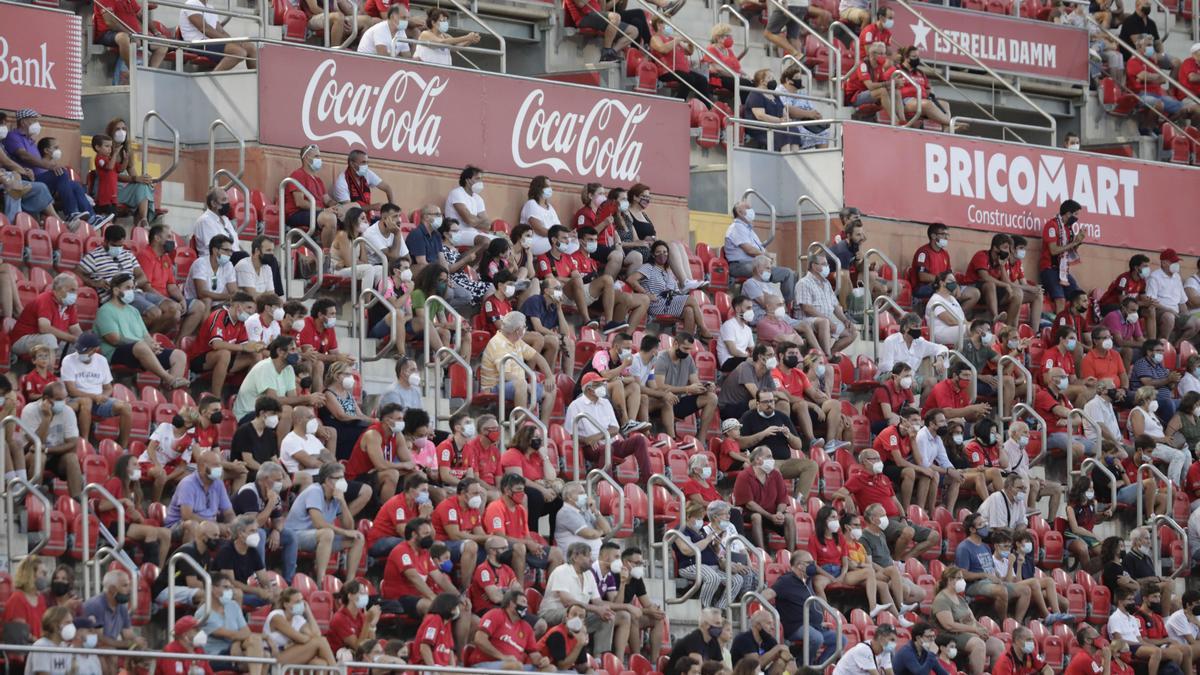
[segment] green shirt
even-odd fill
[[[277,396],[282,397],[296,389],[296,381],[293,366],[285,366],[282,371],[277,371],[273,359],[264,359],[251,368],[242,383],[234,403],[233,412],[236,419],[240,420],[245,416],[254,412],[256,400],[268,390],[274,390]]]
[[[410,295],[412,305],[413,316],[423,316],[423,311],[427,298],[424,292],[419,289],[414,289]],[[440,302],[435,302],[430,306],[431,314],[431,318],[438,315],[444,311],[444,305]]]
[[[107,359],[111,360],[115,347],[106,340],[105,336],[114,333],[118,335],[121,343],[134,342],[144,340],[149,334],[141,315],[136,308],[131,305],[126,305],[119,307],[111,301],[102,305],[97,312],[94,329],[101,339],[101,353]]]

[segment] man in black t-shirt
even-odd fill
[[[756,655],[759,659],[759,669],[767,675],[778,675],[783,672],[797,672],[797,667],[787,644],[780,645],[775,636],[775,624],[773,616],[767,610],[760,610],[752,615],[749,629],[735,636],[730,647],[732,663],[736,664],[747,655]]]
[[[630,638],[630,649],[628,653],[642,653],[642,629],[650,629],[650,663],[657,663],[659,657],[662,641],[664,611],[649,597],[644,581],[645,571],[643,553],[639,547],[627,547],[621,554],[622,567],[618,580],[618,589],[619,601],[634,609],[634,598],[640,603],[640,617],[636,614],[632,617],[635,621]]]
[[[294,533],[284,528],[286,512],[283,507],[284,491],[289,487],[287,478],[282,466],[272,460],[260,464],[254,481],[242,486],[232,499],[234,512],[239,515],[254,515],[259,537],[256,548],[261,559],[267,561],[270,554],[278,553],[281,560],[280,568],[284,579],[290,584],[295,573],[298,548]]]
[[[249,472],[248,480],[253,481],[257,470],[262,463],[269,461],[278,461],[280,435],[277,430],[282,410],[279,400],[270,396],[261,396],[255,401],[255,418],[237,428],[233,437],[232,447],[237,449]]]
[[[210,574],[214,572],[213,555],[221,542],[218,524],[213,521],[203,521],[196,529],[193,542],[178,547],[174,554],[183,553],[189,556]],[[200,604],[195,602],[196,596],[202,593],[204,588],[203,580],[191,564],[184,562],[177,562],[175,566],[175,576],[173,597],[175,602],[185,604]],[[152,586],[152,595],[160,606],[165,606],[168,601],[169,567],[164,565]]]
[[[786,480],[798,480],[795,491],[806,500],[819,471],[817,464],[805,456],[793,459],[791,450],[800,450],[803,456],[806,449],[803,439],[798,436],[789,415],[776,409],[776,391],[760,390],[755,395],[754,407],[740,418],[741,429],[738,441],[740,447],[747,453],[760,445],[764,445],[771,450],[775,467]]]
[[[244,514],[237,517],[232,527],[231,538],[222,544],[215,554],[214,565],[219,574],[233,582],[234,587],[242,593],[241,603],[256,606],[273,602],[280,589],[271,587],[265,575],[265,565],[257,547],[261,536],[257,527],[255,516],[250,514]],[[255,578],[256,585],[250,585],[251,577]]]
[[[705,608],[700,612],[699,627],[674,642],[664,671],[665,675],[675,675],[675,666],[680,659],[691,656],[702,663],[707,660],[722,661],[723,656],[719,641],[719,637],[724,628],[724,621],[720,610],[713,608]]]

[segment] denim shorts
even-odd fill
[[[158,306],[165,302],[166,298],[158,293],[151,291],[136,291],[132,304],[140,313],[144,313],[150,309]]]

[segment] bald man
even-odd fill
[[[182,539],[184,532],[183,523],[218,523],[221,535],[228,536],[229,526],[235,516],[223,478],[220,456],[215,451],[203,451],[195,459],[196,470],[179,482],[168,508],[164,526],[171,528],[174,539]]]
[[[1044,372],[1044,386],[1037,390],[1034,400],[1035,411],[1045,420],[1048,434],[1047,449],[1065,451],[1068,446],[1068,428],[1070,412],[1074,407],[1071,401],[1069,391],[1071,384],[1067,373],[1063,368],[1053,367]],[[1073,456],[1086,455],[1094,455],[1094,442],[1086,438],[1082,429],[1077,426],[1074,430],[1074,436],[1071,450]]]

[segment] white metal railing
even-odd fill
[[[1080,424],[1080,431],[1086,439],[1086,434],[1083,430],[1083,425],[1086,424],[1092,427],[1098,438],[1102,439],[1103,435],[1102,428],[1081,409],[1077,408],[1072,408],[1069,412],[1066,420],[1067,436],[1067,466],[1068,474],[1073,476],[1080,472],[1074,469],[1074,459],[1073,455],[1074,441],[1075,436],[1073,420],[1077,418]]]
[[[1165,483],[1167,487],[1167,493],[1168,495],[1166,508],[1168,515],[1173,507],[1174,486],[1173,482],[1156,467],[1151,463],[1144,463],[1138,466],[1135,475],[1135,479],[1137,487],[1137,517],[1139,522],[1145,512],[1143,508],[1144,500],[1143,473],[1148,473],[1157,480]],[[1155,505],[1151,503],[1151,512],[1153,515]]]
[[[780,70],[781,74],[787,68],[788,64],[794,65],[805,75],[806,79],[805,91],[813,91],[813,83],[815,80],[812,70],[799,59],[791,54],[785,54],[780,61]]]
[[[803,648],[804,663],[809,665],[811,648],[809,631],[810,625],[810,606],[815,603],[821,606],[827,614],[831,615],[835,623],[836,642],[834,652],[823,662],[819,664],[814,664],[810,667],[816,670],[822,670],[841,654],[844,646],[844,636],[842,632],[842,618],[839,612],[833,609],[827,602],[816,595],[812,595],[804,601],[803,610],[804,616],[803,627],[804,631]]]
[[[728,16],[741,25],[743,32],[743,38],[740,51],[737,55],[739,60],[744,58],[749,49],[750,41],[750,24],[748,19],[742,14],[740,10],[728,4],[722,4],[717,12],[717,19],[719,20],[724,17]]]
[[[237,179],[243,179],[245,168],[245,140],[224,120],[217,118],[209,125],[208,154],[208,175],[215,177],[216,165],[215,155],[216,151],[216,133],[218,128],[223,128],[234,140],[238,145],[238,169],[235,175]],[[229,186],[219,186],[224,190]]]
[[[1162,577],[1162,559],[1160,543],[1159,526],[1166,526],[1176,532],[1182,540],[1184,553],[1183,566],[1188,566],[1190,562],[1189,534],[1186,529],[1179,525],[1172,517],[1165,515],[1157,515],[1151,521],[1151,532],[1152,542],[1151,546],[1153,553],[1155,576]]]
[[[1100,471],[1107,477],[1110,489],[1110,497],[1109,504],[1115,508],[1117,504],[1117,480],[1113,472],[1106,467],[1100,462],[1093,458],[1087,458],[1081,463],[1080,474],[1087,475],[1089,468]],[[1058,514],[1049,514],[1050,518],[1046,520],[1052,521]],[[1140,522],[1141,516],[1140,512],[1137,517]]]
[[[733,543],[740,543],[748,560],[752,558],[757,560],[757,587],[743,591],[760,590],[765,583],[765,551],[758,548],[744,536],[740,534],[728,534],[722,542],[724,553],[725,568],[724,573],[727,577],[732,576],[733,554]],[[735,603],[732,594],[732,584],[726,579],[724,586],[726,601],[724,611],[726,618],[732,624],[733,611],[735,607],[739,609],[743,607],[741,599]],[[786,516],[792,517],[790,513]]]
[[[21,420],[18,416],[8,416],[0,420],[0,471],[4,474],[24,467],[9,467],[7,463],[9,458],[8,449],[8,427],[14,425],[22,431],[33,446],[33,460],[32,476],[41,476],[45,466],[45,448],[43,442],[34,429]]]
[[[177,562],[181,561],[190,566],[196,574],[204,579],[204,597],[206,602],[210,602],[212,597],[212,579],[210,574],[193,558],[185,552],[176,552],[169,559],[167,572],[168,576],[167,597],[168,623],[167,622],[168,639],[174,640],[175,613],[176,601],[174,592],[176,581],[175,571]]]
[[[1013,406],[1012,412],[1014,421],[1020,412],[1034,419],[1038,422],[1038,429],[1041,436],[1040,454],[1044,454],[1048,452],[1048,433],[1046,421],[1031,405],[1023,403],[1018,403]],[[1001,431],[1004,431],[1003,418],[1001,418]],[[1007,437],[1006,432],[1001,435]]]
[[[585,484],[586,493],[589,500],[595,499],[598,504],[598,492],[595,486],[598,481],[603,481],[611,486],[617,492],[618,506],[618,516],[608,534],[602,538],[606,541],[613,539],[625,524],[626,504],[626,497],[622,487],[604,468],[597,468],[588,472]]]
[[[823,254],[830,262],[831,267],[834,274],[834,281],[833,285],[835,292],[840,291],[842,283],[842,270],[841,261],[825,243],[820,241],[812,241],[807,248],[809,262],[816,254]],[[805,267],[805,272],[807,275],[807,267]]]
[[[815,38],[827,51],[830,70],[827,80],[829,87],[830,98],[839,100],[841,96],[841,83],[843,76],[841,69],[841,55],[839,50],[828,40],[806,22],[800,19],[787,5],[783,0],[767,0],[768,7],[767,12],[780,11],[786,16],[788,20],[798,26],[802,31]]]
[[[800,236],[800,229],[802,221],[802,206],[806,203],[811,205],[822,215],[824,222],[824,237],[823,241],[828,242],[832,240],[832,230],[831,215],[829,211],[813,197],[808,194],[802,194],[796,199],[797,237],[798,247],[803,238]],[[803,260],[803,249],[798,257]]]
[[[379,361],[394,349],[399,353],[403,349],[403,345],[398,344],[402,319],[400,310],[375,289],[362,289],[359,293],[352,322],[357,338],[359,351],[358,356],[360,363]],[[366,326],[366,311],[376,304],[380,304],[385,307],[392,326],[391,340],[385,349],[376,349],[376,353],[372,356],[366,356],[365,347],[365,341],[371,326]]]
[[[603,435],[605,446],[603,468],[610,468],[612,464],[612,438],[607,428],[602,425],[592,416],[585,412],[581,412],[569,421],[572,428],[573,442],[574,480],[578,481],[580,475],[582,455],[580,447],[579,419],[584,419],[590,422]]]
[[[83,521],[82,532],[76,535],[82,538],[82,552],[81,563],[85,571],[84,576],[84,597],[90,597],[94,594],[90,584],[91,576],[87,571],[93,552],[91,547],[99,542],[90,542],[90,505],[88,497],[90,493],[96,493],[102,499],[113,506],[116,513],[117,533],[113,546],[113,550],[122,550],[126,539],[125,506],[99,483],[89,483],[84,487],[79,499]],[[136,573],[133,580],[136,584]],[[99,524],[97,515],[98,526],[103,527]]]
[[[435,302],[440,306],[439,313],[443,312],[451,314],[454,320],[454,336],[452,344],[455,350],[460,350],[462,343],[462,332],[465,321],[463,316],[451,306],[449,301],[439,295],[430,295],[426,300],[422,309],[422,315],[424,323],[424,333],[423,348],[424,364],[426,369],[442,367],[435,360],[431,360],[432,342],[432,331],[435,330],[433,322],[432,308]],[[423,388],[423,394],[427,393],[425,384],[432,378],[422,378]]]
[[[654,545],[656,524],[655,517],[656,511],[655,485],[660,485],[668,492],[679,498],[679,518],[677,526],[683,529],[686,525],[686,496],[678,486],[669,478],[662,474],[653,474],[649,479],[646,486],[647,500],[648,540],[653,544],[648,548],[649,566],[652,570],[656,566]]]
[[[445,355],[449,361],[453,361],[464,368],[466,372],[466,393],[465,398],[461,406],[444,416],[438,414],[436,403],[441,401],[442,392],[443,368],[439,366],[434,369],[433,388],[435,396],[434,426],[439,421],[446,420],[469,408],[473,395],[473,370],[469,362],[454,350],[448,347],[441,347],[434,355],[435,361],[440,364],[442,355]],[[451,397],[447,395],[445,400],[450,401]]]
[[[890,280],[892,287],[892,297],[898,298],[900,294],[899,268],[891,258],[877,248],[872,248],[863,253],[864,276],[868,307],[874,302],[871,257],[878,258],[891,272]]]
[[[360,264],[361,254],[360,247],[366,247],[368,254],[366,264],[370,264],[371,254],[378,258],[380,267],[378,279],[382,281],[388,277],[389,263],[388,256],[380,249],[370,241],[363,237],[358,236],[351,239],[350,246],[350,258],[349,262],[350,272],[350,297],[354,299],[360,298],[358,265]]]
[[[53,509],[50,499],[36,486],[26,478],[15,476],[4,483],[5,512],[0,520],[0,525],[3,529],[7,563],[11,566],[14,560],[12,547],[14,539],[8,535],[8,529],[12,524],[11,520],[15,512],[13,508],[14,497],[13,496],[14,486],[19,485],[25,489],[21,496],[31,495],[42,503],[43,513],[41,522],[42,528],[42,538],[24,555],[35,555],[48,544],[52,531],[50,521],[50,515]]]
[[[300,246],[312,250],[316,259],[315,268],[315,281],[304,290],[299,300],[306,300],[314,296],[323,287],[325,272],[324,260],[325,256],[324,249],[304,230],[300,228],[293,228],[286,231],[283,237],[285,244],[283,248],[284,252],[284,261],[280,266],[287,272],[284,276],[284,301],[288,300],[289,291],[288,287],[293,276],[291,256],[293,246],[299,246],[302,241],[307,246]],[[303,282],[307,284],[307,280],[302,279]]]
[[[835,20],[830,24],[827,35],[829,44],[834,44],[837,38],[836,35],[840,32],[851,40],[850,48],[853,50],[854,58],[854,69],[856,70],[861,63],[860,39],[858,34],[844,23],[838,20]],[[841,56],[840,51],[838,53],[829,55],[831,60],[836,56],[840,69]]]
[[[90,576],[93,586],[99,594],[102,590],[102,567],[105,562],[112,561],[123,567],[130,578],[130,607],[137,608],[140,594],[138,580],[138,570],[128,555],[118,549],[106,545],[98,548],[94,557],[84,567],[84,579],[86,584]]]
[[[180,160],[180,136],[178,130],[166,121],[164,117],[155,110],[149,110],[143,117],[142,123],[141,156],[141,164],[143,171],[147,171],[149,149],[147,128],[151,119],[156,119],[171,133],[173,141],[172,160],[168,168],[157,177],[152,179],[152,182],[161,182],[174,171]]]
[[[896,315],[898,322],[907,312],[897,304],[895,300],[887,296],[877,296],[873,301],[870,309],[870,313],[872,330],[872,341],[873,359],[877,361],[879,357],[880,335],[880,325],[879,316],[881,311],[886,310],[892,310]]]
[[[745,147],[739,143],[742,127],[763,130],[767,133],[765,150],[769,152],[782,152],[781,147],[776,147],[775,133],[788,133],[795,134],[799,130],[817,126],[827,127],[835,132],[831,134],[828,140],[829,147],[836,148],[841,146],[842,125],[845,120],[833,118],[825,118],[810,120],[793,120],[775,123],[758,121],[745,118],[730,118],[729,123],[733,128],[733,147]],[[798,154],[821,149],[815,148],[808,148],[789,154]],[[796,96],[791,93],[787,96]],[[776,92],[776,96],[782,95]]]
[[[978,372],[974,364],[969,361],[962,352],[957,349],[947,350],[945,354],[947,365],[955,360],[959,361],[967,365],[971,373],[971,382],[970,389],[969,404],[974,404],[977,398],[978,380]],[[960,343],[959,347],[961,348],[961,335],[960,338]]]
[[[782,628],[780,615],[778,611],[765,596],[757,591],[748,591],[743,596],[746,602],[754,601],[759,603],[763,610],[769,612],[773,617],[773,621],[775,637],[778,643],[783,643],[784,639],[782,632]],[[743,630],[749,630],[752,616],[749,612],[744,612],[742,626]]]
[[[251,218],[251,211],[250,207],[251,203],[250,197],[251,193],[249,189],[239,177],[226,169],[220,168],[211,174],[210,187],[214,188],[227,189],[219,185],[219,179],[222,175],[230,180],[230,186],[240,190],[243,196],[243,215],[241,225],[236,229],[240,235],[246,232],[249,227],[253,226],[257,227],[257,223],[254,223]]]
[[[753,188],[747,188],[740,196],[739,201],[749,201],[748,198],[752,196],[768,208],[770,219],[770,232],[767,238],[761,241],[764,247],[769,246],[776,236],[777,228],[777,211],[774,205]],[[753,230],[755,218],[750,220],[748,223]]]
[[[530,409],[524,406],[516,406],[512,410],[507,421],[501,422],[501,443],[505,448],[508,440],[516,433],[518,422],[522,418],[538,427],[542,432],[544,437],[548,438],[549,435],[548,426],[532,413]],[[505,428],[506,425],[511,427],[511,431]]]
[[[1010,355],[1001,355],[997,362],[997,397],[998,415],[1003,429],[1003,421],[1009,417],[1005,415],[1004,406],[1004,383],[1005,373],[1004,366],[1008,364],[1024,375],[1026,384],[1025,403],[1026,409],[1032,409],[1033,403],[1033,390],[1034,384],[1031,373],[1021,361]],[[1015,405],[1012,413],[1017,411]]]
[[[280,181],[278,189],[278,198],[277,202],[279,214],[280,239],[278,243],[281,249],[287,250],[287,246],[285,234],[287,228],[285,215],[287,203],[286,199],[291,199],[291,194],[285,194],[285,187],[289,186],[302,193],[307,200],[310,219],[308,228],[305,233],[311,235],[317,224],[317,205],[316,198],[304,185],[294,178],[287,177]],[[287,275],[285,275],[285,292]]]
[[[663,547],[662,572],[661,578],[662,588],[662,597],[664,605],[681,604],[692,598],[700,591],[702,578],[701,568],[702,564],[702,551],[679,529],[669,529],[664,534],[662,544],[656,544],[652,539],[648,545],[651,550],[660,545]],[[691,550],[694,562],[695,574],[690,587],[682,596],[674,597],[668,593],[668,582],[677,578],[670,574],[670,565],[674,559],[674,555],[670,547],[675,540],[679,540]]]
[[[923,87],[912,77],[902,69],[897,68],[889,78],[890,95],[889,100],[889,122],[891,126],[897,126],[897,96],[896,83],[897,79],[904,79],[913,87],[916,93],[917,103],[916,109],[912,118],[905,121],[905,128],[911,128],[923,117],[923,108],[922,104],[926,97],[926,93]],[[902,99],[899,103],[899,110],[900,114],[906,114]]]
[[[506,420],[507,397],[505,389],[506,371],[506,364],[511,361],[516,364],[527,375],[528,395],[527,405],[540,412],[541,399],[537,395],[537,373],[516,354],[505,354],[496,364],[498,372],[498,383],[497,387],[498,397],[499,420]],[[579,480],[577,464],[575,480]],[[503,434],[503,423],[500,428]],[[514,404],[516,403],[514,390]]]

